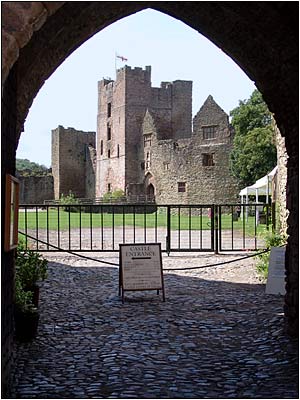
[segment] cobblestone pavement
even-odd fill
[[[117,226],[115,227],[105,227],[99,230],[99,227],[91,228],[86,228],[66,230],[60,230],[59,233],[55,230],[38,229],[38,233],[34,228],[26,232],[34,238],[38,236],[38,239],[50,244],[50,250],[52,245],[65,250],[69,249],[87,251],[99,251],[103,250],[108,251],[117,251],[119,248],[119,243],[149,243],[161,242],[162,250],[166,250],[166,243],[167,229],[160,227],[156,228],[124,227]],[[181,229],[180,231],[176,230],[171,230],[170,235],[170,244],[172,249],[194,249],[196,252],[199,248],[208,251],[212,248],[212,238],[210,230],[187,230]],[[234,231],[222,229],[220,240],[221,240],[223,251],[238,249],[246,249],[265,248],[264,239],[251,236],[243,236],[243,231],[236,229]],[[47,250],[47,245],[39,242],[39,251]],[[36,248],[36,241],[31,241],[33,248]]]
[[[37,338],[31,344],[18,344],[16,356],[16,372],[14,378],[13,398],[298,398],[298,343],[283,334],[283,296],[265,295],[265,288],[256,275],[252,259],[222,266],[186,271],[165,272],[166,303],[155,291],[128,293],[124,305],[118,296],[118,269],[71,256],[55,254],[49,256],[49,277],[42,284],[41,291],[40,320]],[[163,268],[198,266],[233,259],[236,255],[210,256],[204,254],[196,256],[177,254],[169,257],[163,256]],[[118,262],[117,254],[107,253],[101,257],[111,262]]]

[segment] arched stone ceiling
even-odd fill
[[[275,117],[284,136],[285,129],[280,111],[279,102],[286,101],[292,108],[293,104],[289,99],[294,96],[298,73],[295,67],[298,57],[297,2],[148,2],[2,2],[3,36],[3,79],[17,60],[19,81],[18,90],[18,133],[22,132],[24,120],[35,96],[44,82],[63,61],[79,46],[97,32],[119,19],[149,7],[165,13],[184,22],[204,35],[231,57],[256,84],[261,91],[271,111],[275,112]],[[289,78],[283,81],[283,77]]]

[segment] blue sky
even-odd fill
[[[17,158],[24,158],[51,167],[51,130],[60,125],[86,131],[96,131],[97,111],[97,82],[104,77],[115,78],[115,52],[127,58],[126,64],[135,67],[144,67],[151,64],[152,69],[152,86],[160,86],[160,81],[173,81],[179,79],[193,81],[193,117],[210,93],[223,110],[228,113],[239,104],[239,100],[248,99],[255,88],[254,84],[230,58],[206,38],[180,21],[153,10],[145,10],[116,22],[95,35],[67,58],[45,83],[37,95],[29,112],[17,151]],[[117,61],[117,68],[123,67],[125,63]]]

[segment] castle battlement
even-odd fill
[[[135,67],[133,68],[127,65],[125,65],[125,66],[119,69],[117,69],[117,75],[116,82],[120,79],[129,78],[131,79],[142,80],[149,82],[151,82],[151,66],[146,66],[145,69],[144,69],[140,67]]]

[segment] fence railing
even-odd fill
[[[269,227],[271,223],[271,214],[269,206],[260,204],[194,205],[121,204],[57,205],[21,205],[19,211],[19,228],[20,236],[24,235],[26,248],[30,248],[38,251],[74,251],[78,252],[97,251],[119,251],[119,243],[161,243],[162,251],[169,253],[179,251],[211,252],[226,251],[255,250],[264,246],[261,236]]]
[[[120,197],[116,197],[112,196],[106,196],[105,198],[101,197],[89,198],[76,198],[76,202],[75,204],[79,205],[83,205],[112,204],[141,204],[148,203],[152,204],[155,203],[155,196],[151,195],[129,195]],[[48,200],[44,200],[44,205],[58,205],[62,204],[61,200],[50,199]]]
[[[218,243],[216,246],[219,251],[232,251],[255,250],[264,247],[264,234],[269,230],[275,226],[275,218],[272,219],[271,206],[264,204],[243,204],[241,205],[231,204],[221,205],[216,206],[216,214],[218,219],[217,223],[218,237]]]

